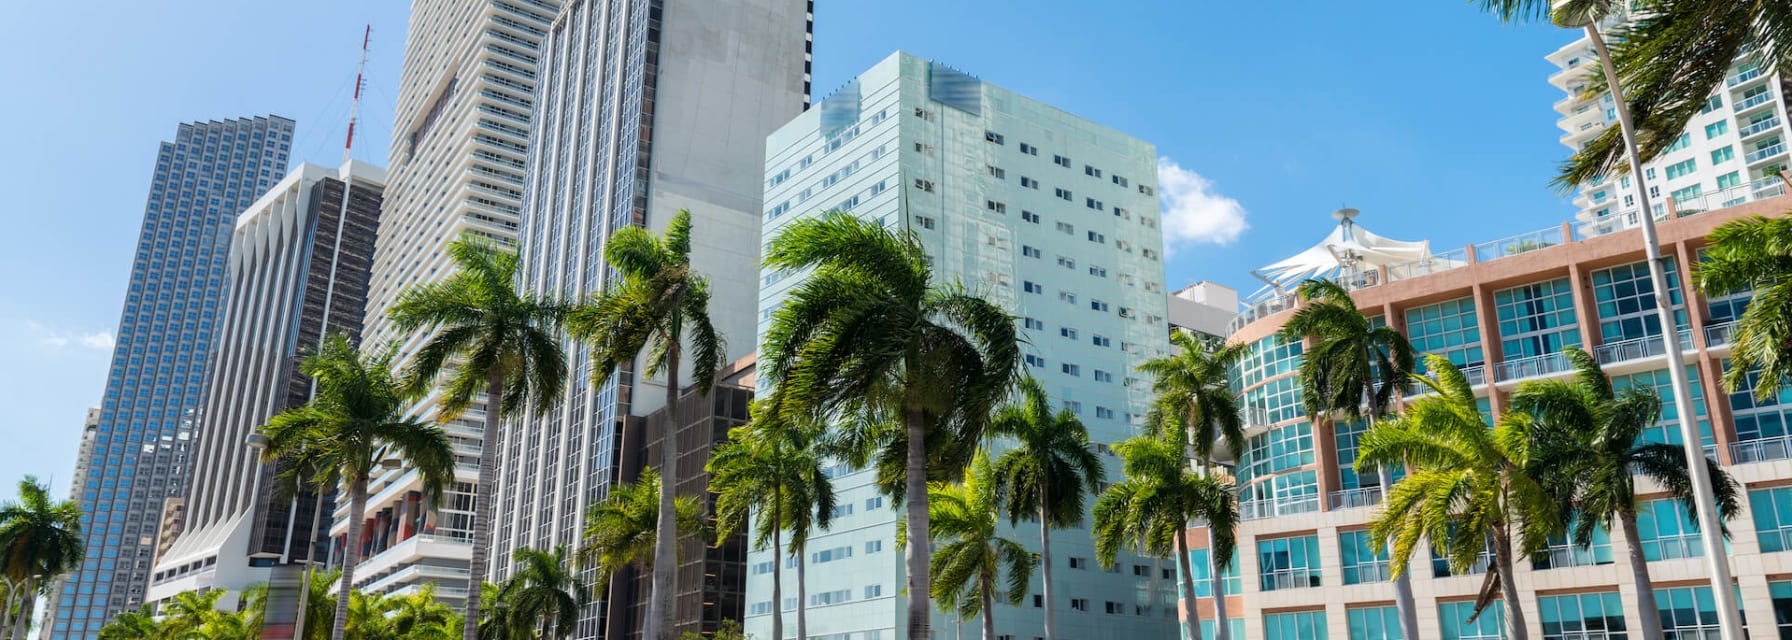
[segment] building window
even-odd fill
[[[1055,196],[1066,201],[1070,201],[1073,199],[1073,195],[1071,191],[1063,188],[1055,188]]]
[[[1034,294],[1042,294],[1043,290],[1043,286],[1037,283],[1030,281],[1023,281],[1023,288],[1024,292]]]
[[[1036,156],[1038,155],[1038,150],[1036,146],[1027,143],[1021,142],[1019,146],[1021,153]]]
[[[1621,640],[1627,637],[1624,616],[1625,612],[1618,593],[1612,592],[1538,597],[1538,604],[1542,620],[1544,640]]]
[[[1087,599],[1075,598],[1070,600],[1072,610],[1087,612],[1089,607]]]
[[[1097,406],[1095,412],[1096,418],[1101,419],[1112,419],[1116,417],[1116,413],[1113,409],[1105,407]]]
[[[869,599],[881,597],[882,593],[882,585],[868,585],[863,588],[864,599]]]
[[[1067,363],[1061,363],[1061,372],[1071,376],[1080,376],[1080,366],[1078,365]]]
[[[1190,561],[1191,577],[1197,597],[1212,597],[1212,570],[1211,553],[1208,548],[1190,550]],[[1235,595],[1241,592],[1239,553],[1235,547],[1230,563],[1221,575],[1225,592],[1229,595]],[[1166,568],[1167,578],[1175,578],[1174,571]]]
[[[1367,530],[1360,530],[1339,533],[1339,544],[1343,567],[1343,583],[1347,585],[1381,582],[1387,581],[1390,576],[1386,547],[1375,542]]]
[[[1105,336],[1095,335],[1092,338],[1092,342],[1095,346],[1104,347],[1111,347],[1111,339]]]
[[[1055,224],[1056,231],[1074,236],[1074,226],[1068,223],[1060,222]]]
[[[1662,332],[1656,311],[1656,298],[1646,261],[1592,272],[1592,279],[1603,345],[1627,340],[1660,336]],[[1675,313],[1676,325],[1681,328],[1688,326],[1685,311],[1681,308],[1683,301],[1675,263],[1672,258],[1664,258],[1664,264],[1672,302],[1677,309]]]
[[[1468,621],[1474,612],[1474,601],[1444,603],[1439,605],[1439,617],[1443,640],[1504,640],[1504,619],[1503,602],[1496,600],[1472,622]]]
[[[884,505],[884,496],[878,496],[876,497],[869,498],[864,501],[864,510],[868,512],[872,510],[882,508]]]
[[[1057,261],[1058,265],[1070,269],[1075,269],[1076,267],[1075,259],[1064,256],[1058,256]]]
[[[1263,619],[1264,625],[1265,640],[1326,640],[1326,624],[1324,610],[1269,614],[1265,614]]]
[[[1792,549],[1792,486],[1749,491],[1750,508],[1753,514],[1756,531],[1762,552],[1777,552]]]
[[[1039,189],[1039,182],[1032,178],[1024,176],[1020,176],[1020,183],[1023,188]]]
[[[1111,601],[1107,601],[1105,604],[1105,612],[1110,615],[1123,614],[1125,610],[1124,606],[1120,603]]]
[[[1492,563],[1491,547],[1485,547],[1466,571],[1455,571],[1448,560],[1435,545],[1430,547],[1433,578],[1439,578],[1466,575],[1484,575]]]
[[[1257,546],[1262,591],[1269,591],[1321,586],[1319,545],[1315,535],[1259,540]]]
[[[1714,165],[1730,161],[1734,159],[1734,155],[1733,146],[1726,146],[1711,152],[1711,160]]]
[[[1067,168],[1071,167],[1071,162],[1069,158],[1061,155],[1054,155],[1053,161],[1056,165]]]
[[[1662,629],[1666,638],[1719,638],[1719,625],[1715,602],[1709,586],[1655,589],[1655,596]]]
[[[1076,339],[1078,336],[1078,331],[1075,329],[1067,327],[1061,327],[1060,332],[1061,337]]]
[[[1129,180],[1117,174],[1111,176],[1111,180],[1114,184],[1124,188],[1129,186]]]
[[[986,141],[1000,145],[1005,144],[1005,139],[1003,135],[992,131],[986,131],[985,136]]]
[[[1088,231],[1086,234],[1088,240],[1092,242],[1101,243],[1105,244],[1106,240],[1105,234],[1103,234],[1093,231]]]
[[[1533,570],[1539,571],[1562,567],[1591,566],[1609,564],[1614,562],[1609,534],[1603,527],[1595,527],[1589,547],[1584,548],[1572,543],[1568,535],[1551,535],[1548,540],[1548,548],[1533,556],[1532,562]]]
[[[1005,214],[1006,210],[1006,206],[1005,203],[989,200],[986,203],[986,208],[991,211],[998,213]]]
[[[1347,609],[1347,613],[1349,640],[1402,640],[1402,632],[1397,608],[1393,606],[1381,606],[1379,607],[1354,607]]]
[[[1761,400],[1756,398],[1756,389],[1761,377],[1757,370],[1746,373],[1744,384],[1728,397],[1738,440],[1742,441],[1773,440],[1748,446],[1741,453],[1749,458],[1743,462],[1769,458],[1770,447],[1779,447],[1775,454],[1786,450],[1785,437],[1792,434],[1792,385],[1783,385],[1777,397]],[[1792,504],[1788,504],[1786,524],[1792,527]],[[1726,359],[1722,366],[1727,370],[1733,365]]]
[[[914,183],[916,189],[925,192],[934,192],[934,183],[929,180],[921,179],[917,178]]]
[[[1023,245],[1023,256],[1025,257],[1038,259],[1042,257],[1042,253],[1039,249],[1027,245]]]
[[[1061,301],[1073,304],[1077,303],[1077,296],[1071,292],[1061,291],[1059,295]]]
[[[1638,532],[1644,554],[1648,561],[1652,561],[1703,556],[1704,551],[1697,525],[1691,518],[1684,503],[1675,499],[1658,499],[1642,503],[1637,510]]]
[[[1093,198],[1086,198],[1085,204],[1087,208],[1100,211],[1105,209],[1105,205],[1100,201]]]
[[[1097,382],[1108,383],[1113,383],[1113,374],[1110,372],[1099,370],[1093,370],[1093,377]]]
[[[1107,277],[1108,273],[1105,268],[1097,266],[1092,266],[1088,268],[1089,275],[1097,277]]]
[[[1238,482],[1242,485],[1258,477],[1308,466],[1315,462],[1311,423],[1303,422],[1275,428],[1251,437],[1247,441],[1247,448],[1237,467]]]
[[[1503,353],[1507,360],[1529,357],[1557,354],[1566,346],[1577,346],[1581,344],[1570,282],[1566,277],[1497,291],[1494,296]],[[1519,371],[1515,377],[1534,375],[1526,371]]]
[[[1655,425],[1646,429],[1641,436],[1642,442],[1680,445],[1684,441],[1680,412],[1671,389],[1671,379],[1666,369],[1623,375],[1615,375],[1611,377],[1614,390],[1620,393],[1636,388],[1650,388],[1662,399],[1661,412]],[[1686,370],[1694,401],[1693,416],[1697,422],[1702,444],[1708,449],[1715,447],[1699,372],[1696,366],[1689,365]]]
[[[1024,317],[1023,322],[1024,328],[1030,330],[1043,330],[1045,327],[1043,321],[1029,317]]]
[[[1783,581],[1769,582],[1772,605],[1774,610],[1780,638],[1792,638],[1792,582]]]
[[[1458,299],[1406,310],[1407,333],[1415,353],[1428,353],[1445,356],[1460,368],[1484,364],[1484,353],[1480,343],[1480,335],[1473,297]]]
[[[1045,361],[1043,357],[1031,354],[1026,354],[1024,357],[1025,364],[1031,367],[1038,368],[1043,368],[1045,365]]]
[[[1035,224],[1039,224],[1041,220],[1039,215],[1030,211],[1023,210],[1021,216],[1024,221]]]
[[[883,547],[883,542],[880,540],[873,540],[871,541],[867,541],[864,546],[865,553],[869,554],[881,552]]]
[[[1096,311],[1105,312],[1109,311],[1110,307],[1108,303],[1100,300],[1091,300],[1090,304],[1090,308]]]

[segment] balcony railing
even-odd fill
[[[1385,582],[1391,579],[1391,574],[1389,563],[1385,561],[1377,561],[1363,564],[1344,566],[1342,570],[1344,584],[1364,584],[1380,582]]]
[[[1780,196],[1786,193],[1785,184],[1776,176],[1704,193],[1675,203],[1675,217],[1696,215],[1705,211],[1720,209],[1751,201]],[[1640,209],[1633,208],[1603,216],[1580,227],[1576,233],[1581,237],[1599,236],[1640,226]],[[1669,220],[1669,214],[1665,205],[1658,203],[1654,206],[1656,222]],[[1775,152],[1749,160],[1750,163],[1785,151],[1783,142]]]
[[[1763,160],[1782,154],[1786,152],[1786,144],[1782,142],[1763,148],[1744,156],[1746,164],[1754,164]]]
[[[1763,552],[1770,552],[1792,550],[1792,527],[1782,527],[1772,531],[1759,531],[1758,534]]]
[[[1769,102],[1773,97],[1773,93],[1770,91],[1755,95],[1736,103],[1734,107],[1734,111],[1739,112]]]
[[[1707,348],[1729,344],[1737,324],[1733,321],[1711,325],[1705,327],[1705,335]]]
[[[1792,436],[1779,436],[1775,437],[1741,441],[1732,443],[1732,462],[1738,464],[1777,460],[1792,459]]]
[[[1468,256],[1466,248],[1436,254],[1420,260],[1387,267],[1390,282],[1399,281],[1447,271],[1468,265]]]
[[[1742,83],[1755,79],[1763,74],[1763,68],[1758,67],[1744,71],[1728,78],[1726,83],[1728,87],[1734,87]]]
[[[1381,487],[1374,486],[1330,492],[1329,497],[1330,509],[1335,510],[1373,506],[1381,502],[1383,495]]]
[[[1666,536],[1642,542],[1645,547],[1654,545],[1658,548],[1660,559],[1664,560],[1699,557],[1703,557],[1703,546],[1698,532],[1673,536]]]
[[[1562,244],[1567,241],[1560,226],[1556,226],[1490,242],[1475,245],[1475,250],[1477,262],[1486,262],[1529,252]]]
[[[1550,375],[1571,370],[1574,366],[1565,355],[1558,352],[1503,361],[1497,364],[1495,370],[1495,379],[1500,382]]]
[[[1292,568],[1275,570],[1261,574],[1261,585],[1263,591],[1269,591],[1315,587],[1321,586],[1321,575],[1319,570],[1304,568]]]
[[[1664,355],[1664,340],[1659,336],[1645,336],[1601,345],[1594,347],[1594,355],[1600,364],[1609,364]],[[1680,347],[1683,351],[1692,350],[1690,329],[1683,329],[1678,332]]]
[[[1472,365],[1458,369],[1471,386],[1480,386],[1486,384],[1486,365]],[[1404,396],[1409,398],[1430,393],[1430,388],[1417,381],[1407,383]]]
[[[1239,504],[1240,517],[1245,520],[1262,519],[1272,517],[1314,512],[1319,510],[1319,500],[1317,495],[1287,499],[1246,501]]]
[[[1593,566],[1613,563],[1612,559],[1600,560],[1594,548],[1584,549],[1574,545],[1554,545],[1533,557],[1533,569],[1541,570],[1570,567]]]
[[[1759,121],[1739,130],[1739,137],[1745,138],[1777,128],[1781,122],[1778,117],[1772,117]]]

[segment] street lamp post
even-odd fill
[[[1570,15],[1563,9],[1586,4],[1567,0],[1558,0],[1554,6],[1554,21],[1562,27],[1583,29],[1596,51],[1611,94],[1641,208],[1640,224],[1664,347],[1674,401],[1680,416],[1683,444],[1695,501],[1694,510],[1700,532],[1712,592],[1718,611],[1722,640],[1743,640],[1742,624],[1728,560],[1723,551],[1722,525],[1696,419],[1692,409],[1694,404],[1678,338],[1679,333],[1661,254],[1661,249],[1632,120],[1621,82],[1598,24],[1602,11],[1600,6],[1579,15]],[[1653,616],[1654,611],[1640,611],[1641,616]]]
[[[312,524],[307,533],[307,545],[301,582],[301,588],[292,637],[296,640],[304,640],[305,626],[309,600],[309,590],[313,571],[312,567],[317,543],[314,537],[321,523],[323,491],[321,487],[312,487],[315,495]],[[252,432],[245,440],[245,445],[259,452],[266,453],[270,441],[265,435],[258,432]]]

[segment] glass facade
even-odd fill
[[[1662,335],[1656,308],[1655,294],[1646,261],[1591,272],[1595,301],[1603,344]],[[1678,307],[1683,304],[1676,266],[1672,259],[1664,259],[1664,266],[1673,304]],[[1676,323],[1679,328],[1687,327],[1686,311],[1682,308],[1675,311]]]
[[[1257,541],[1260,590],[1267,591],[1321,586],[1319,539],[1315,536],[1300,536]]]
[[[1444,603],[1439,605],[1439,616],[1442,639],[1447,640],[1504,640],[1504,602],[1495,600],[1476,618],[1469,620],[1474,614],[1474,605],[1473,601]]]
[[[1702,556],[1704,551],[1696,524],[1690,517],[1685,503],[1671,499],[1660,499],[1644,502],[1638,506],[1638,532],[1644,554],[1648,561]]]
[[[1321,611],[1303,611],[1286,613],[1268,614],[1264,616],[1265,635],[1266,640],[1327,640],[1325,612]]]
[[[1544,640],[1628,640],[1624,618],[1625,610],[1616,591],[1611,592],[1539,597],[1538,604],[1542,621]]]
[[[1762,399],[1756,398],[1756,390],[1760,380],[1760,373],[1751,371],[1746,374],[1746,384],[1728,396],[1729,403],[1733,418],[1737,440],[1744,441],[1784,437],[1792,433],[1792,384],[1782,384],[1779,393],[1773,397]],[[1730,360],[1725,360],[1722,365],[1726,370],[1730,368]]]
[[[1397,608],[1393,606],[1380,606],[1378,607],[1354,607],[1347,609],[1349,640],[1403,640]]]
[[[1338,539],[1344,584],[1355,584],[1385,582],[1390,578],[1389,561],[1385,546],[1375,542],[1367,530],[1340,532]]]
[[[1769,590],[1775,617],[1777,636],[1780,640],[1792,640],[1792,581],[1776,581],[1769,583]]]
[[[1203,548],[1190,551],[1190,566],[1196,597],[1212,597],[1211,583],[1212,569],[1210,558],[1211,550]],[[1235,547],[1231,562],[1222,575],[1225,594],[1234,595],[1241,593],[1239,552]]]
[[[1655,589],[1655,597],[1665,640],[1700,640],[1719,637],[1719,618],[1712,590],[1707,586]]]
[[[1249,349],[1236,365],[1236,374],[1232,377],[1243,387],[1250,387],[1270,378],[1296,372],[1300,366],[1304,344],[1300,341],[1285,341],[1277,334],[1259,340],[1251,344]]]
[[[1244,619],[1232,615],[1228,620],[1229,637],[1234,640],[1242,640],[1246,638],[1244,628]],[[1201,619],[1199,623],[1199,629],[1204,640],[1213,640],[1218,638],[1214,619]],[[1178,624],[1180,635],[1186,637],[1186,627]]]
[[[1570,280],[1565,277],[1553,280],[1496,291],[1494,295],[1503,355],[1507,360],[1558,353],[1566,346],[1578,346],[1582,343],[1576,317]]]
[[[1775,487],[1766,489],[1758,489],[1749,492],[1749,506],[1753,516],[1755,530],[1762,552],[1777,552],[1792,549],[1792,487]]]
[[[1676,405],[1671,385],[1671,377],[1666,369],[1661,369],[1633,374],[1610,376],[1614,390],[1621,393],[1632,388],[1652,389],[1661,400],[1661,414],[1656,425],[1645,430],[1641,438],[1642,442],[1677,444],[1682,444],[1681,413]],[[1689,385],[1694,404],[1694,415],[1698,421],[1702,442],[1708,450],[1715,446],[1700,376],[1696,366],[1687,366],[1687,373]]]
[[[1429,354],[1445,356],[1460,368],[1485,364],[1485,356],[1480,343],[1480,329],[1475,313],[1475,303],[1471,297],[1412,308],[1405,312],[1407,336],[1416,354]],[[1418,366],[1423,369],[1422,360]]]

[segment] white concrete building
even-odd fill
[[[1228,334],[1229,326],[1238,315],[1239,307],[1238,291],[1212,281],[1199,281],[1170,294],[1168,298],[1167,316],[1170,326],[1195,332],[1203,335],[1222,339]]]

